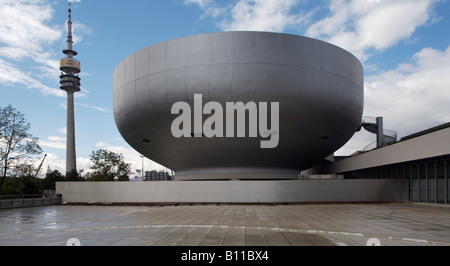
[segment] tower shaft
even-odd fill
[[[67,119],[66,154],[66,172],[77,171],[76,160],[75,126],[74,103],[74,94],[80,90],[81,83],[80,82],[81,78],[77,75],[81,72],[80,62],[72,58],[77,55],[77,52],[73,50],[72,31],[71,10],[69,1],[69,16],[67,24],[68,28],[67,49],[62,52],[67,56],[60,61],[60,69],[62,72],[60,78],[61,90],[67,91]]]
[[[76,160],[76,152],[75,131],[75,127],[74,104],[74,92],[67,91],[67,130],[66,139],[67,137],[66,144],[66,172],[69,172],[73,170],[77,171]]]

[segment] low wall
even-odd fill
[[[56,196],[54,197],[50,197],[46,198],[42,197],[38,198],[21,198],[1,199],[0,202],[0,209],[5,209],[22,208],[31,207],[46,206],[50,205],[61,204],[62,202],[61,198]]]
[[[293,181],[203,181],[157,182],[64,182],[56,183],[56,194],[62,194],[63,202],[72,203],[296,203],[319,202],[401,202],[409,200],[409,182],[405,180],[295,180]]]

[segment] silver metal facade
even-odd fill
[[[141,154],[176,171],[176,180],[217,179],[285,179],[295,178],[300,169],[309,166],[333,153],[347,142],[361,125],[364,95],[363,84],[363,67],[357,58],[339,47],[320,41],[295,35],[261,32],[221,32],[184,37],[152,45],[133,54],[119,64],[114,73],[114,113],[117,126],[124,139]],[[171,114],[172,105],[181,100],[193,106],[194,94],[203,94],[203,103],[210,101],[220,102],[224,107],[226,102],[279,102],[280,107],[279,144],[275,149],[260,149],[260,138],[174,138],[171,132],[171,124],[177,116]]]

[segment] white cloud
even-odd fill
[[[431,48],[424,48],[413,56],[412,62],[400,64],[397,68],[374,75],[366,77],[365,86],[365,116],[384,116],[384,127],[398,132],[399,138],[445,123],[450,122],[450,46],[444,51]],[[375,136],[363,131],[354,137],[344,148],[338,152],[342,155],[347,155],[357,150],[363,149],[365,145],[375,141]]]
[[[55,26],[51,26],[47,25],[48,21],[52,18],[54,11],[48,1],[37,0],[31,1],[19,1],[5,0],[0,2],[0,43],[2,48],[0,50],[0,83],[12,84],[17,83],[22,84],[29,88],[35,88],[40,90],[42,94],[46,95],[63,96],[59,89],[51,88],[45,85],[31,73],[24,72],[16,63],[10,61],[21,62],[27,62],[31,65],[37,64],[43,67],[36,71],[36,76],[42,76],[53,75],[58,76],[58,72],[54,67],[58,65],[58,61],[51,57],[51,53],[46,52],[46,48],[57,40],[61,38],[62,32]]]
[[[52,17],[54,11],[47,1],[38,0],[32,1],[15,1],[7,0],[0,3],[0,41],[9,46],[24,49],[31,52],[41,52],[44,45],[49,44],[59,39],[62,33],[57,28],[46,25],[47,21]]]
[[[231,4],[212,0],[184,0],[185,5],[196,4],[204,10],[202,17],[207,16],[212,17],[209,10],[213,8],[220,10],[221,16],[216,16],[216,21],[221,29],[227,31],[239,30],[284,32],[289,29],[296,29],[300,32],[303,28],[307,28],[304,35],[330,42],[350,51],[362,61],[366,61],[374,50],[381,51],[402,41],[409,40],[418,27],[431,23],[436,20],[432,5],[440,0],[392,0],[388,1],[374,0],[333,0],[320,2],[317,6],[306,13],[298,10],[304,2],[299,0],[240,0]],[[314,15],[318,16],[318,11],[320,7],[328,9],[328,14],[323,18],[311,23]]]
[[[26,50],[18,47],[0,47],[0,56],[5,58],[8,59],[20,60],[25,57],[29,55],[28,54]]]
[[[192,4],[196,4],[203,8],[206,8],[211,4],[212,0],[184,0],[184,3],[187,5]]]
[[[65,165],[65,161],[63,161],[59,160],[55,154],[51,153],[46,153],[47,155],[44,161],[40,170],[39,175],[42,178],[44,178],[47,171],[50,168],[51,171],[57,170],[61,172],[62,173],[64,173]],[[33,165],[37,168],[41,164],[42,160],[43,159],[36,161],[35,161]]]
[[[51,153],[46,153],[47,155],[46,159],[45,159],[41,169],[39,173],[39,176],[43,178],[49,169],[52,171],[57,170],[62,173],[65,174],[66,168],[66,163],[64,159],[60,159],[57,154]],[[91,165],[90,159],[88,158],[77,158],[77,167],[79,171],[83,169],[84,175]],[[42,159],[34,161],[34,166],[37,168],[40,164],[42,161]]]
[[[53,2],[45,0],[2,0],[0,3],[0,84],[12,85],[16,84],[20,84],[30,89],[37,89],[45,96],[50,95],[61,97],[65,97],[65,95],[60,89],[49,86],[42,80],[46,78],[50,81],[56,83],[60,74],[59,67],[59,60],[56,53],[51,52],[52,46],[58,41],[62,41],[65,35],[66,27],[61,25],[51,25],[50,22],[54,15]],[[83,35],[91,33],[89,28],[79,23],[77,23],[73,30],[77,33],[75,40],[81,41]]]
[[[387,123],[392,129],[401,128],[401,135],[409,134],[423,129],[450,121],[450,79],[450,46],[444,51],[437,50],[430,48],[424,48],[413,56],[413,62],[399,65],[397,69],[384,72],[377,75],[366,77],[366,114],[378,112],[384,115]]]
[[[92,162],[91,162],[90,158],[88,158],[78,157],[76,161],[77,163],[77,168],[79,172],[82,171],[83,171],[82,175],[84,176],[85,174],[89,172],[89,168],[92,166]]]
[[[80,106],[95,110],[108,114],[113,112],[112,111],[108,109],[96,106],[85,104],[79,103],[75,103],[76,106]]]
[[[97,149],[105,149],[123,155],[125,162],[131,164],[132,172],[134,172],[138,169],[142,169],[142,160],[141,156],[138,152],[131,148],[127,148],[122,146],[118,146],[112,145],[105,141],[101,141],[96,144]],[[157,170],[166,170],[167,168],[161,165],[146,158],[144,158],[144,171]]]
[[[356,133],[350,141],[340,149],[339,150],[335,152],[335,156],[348,156],[354,153],[354,152],[363,150],[365,147],[374,142],[376,142],[376,136],[373,134],[368,132],[363,129],[361,131]]]
[[[93,33],[93,31],[87,26],[79,22],[75,21],[73,21],[73,44],[76,45],[79,43],[81,43],[83,40],[83,36],[88,35],[92,35]]]
[[[417,28],[426,24],[433,16],[432,6],[438,0],[411,0],[407,1],[401,0],[380,1],[344,0],[331,0],[329,5],[330,15],[325,18],[310,25],[306,32],[307,36],[324,40],[342,47],[350,51],[361,60],[364,61],[370,56],[370,49],[382,50],[397,44],[401,41],[410,38]]]
[[[230,4],[228,1],[225,5],[222,1],[206,0],[184,0],[185,5],[196,4],[202,8],[204,13],[200,18],[211,17],[219,20],[218,25],[223,31],[264,31],[281,32],[288,28],[297,27],[306,21],[310,16],[313,11],[306,14],[300,13],[296,13],[292,10],[300,4],[301,0],[240,0]]]
[[[290,15],[291,8],[295,7],[300,2],[297,0],[241,0],[236,4],[232,10],[232,19],[230,22],[226,21],[222,23],[222,28],[225,30],[240,30],[263,31],[267,31],[280,32],[293,25],[297,25],[301,20],[297,15]]]
[[[48,141],[44,140],[39,140],[39,144],[41,147],[57,149],[64,150],[66,149],[66,144],[63,142]]]
[[[65,127],[57,129],[58,132],[65,135],[67,132],[67,127]]]
[[[64,97],[65,95],[62,90],[49,87],[45,85],[37,79],[33,78],[30,74],[23,71],[16,65],[6,61],[0,58],[0,83],[8,85],[17,84],[15,83],[21,84],[29,88],[39,89],[44,96],[51,95],[59,97]]]
[[[42,147],[57,149],[64,150],[66,149],[66,139],[65,137],[53,136],[49,136],[48,135],[47,140],[39,140],[39,145]]]
[[[103,113],[109,114],[113,112],[112,111],[106,108],[104,108],[96,106],[80,103],[74,103],[75,106],[80,106],[86,108],[91,109],[102,112]],[[67,110],[67,102],[63,102],[59,103],[59,106],[64,109]]]
[[[49,135],[48,140],[58,142],[65,142],[66,140],[66,138],[64,137],[54,136],[50,136]]]
[[[207,17],[210,17],[215,18],[222,14],[226,12],[227,8],[225,7],[219,7],[219,6],[215,4],[214,0],[183,0],[184,4],[189,5],[195,4],[199,6],[202,10],[203,8],[203,14],[200,19],[203,19]]]

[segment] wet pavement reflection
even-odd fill
[[[65,205],[6,210],[0,210],[0,246],[65,246],[69,238],[79,240],[82,245],[107,246],[111,245],[128,246],[126,245],[165,246],[179,245],[187,246],[358,246],[376,243],[399,246],[410,245],[450,245],[450,208],[408,204],[338,204],[332,205],[207,205],[150,207],[142,206],[69,206]]]

